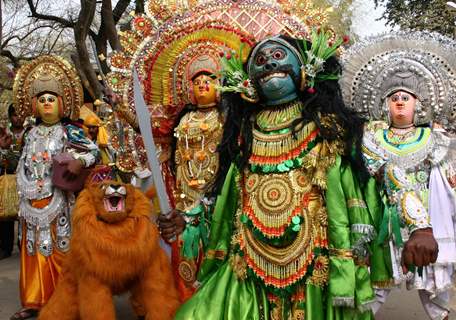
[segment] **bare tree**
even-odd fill
[[[68,6],[62,7],[61,1],[51,0],[26,0],[27,7],[23,7],[24,1],[10,1],[6,3],[0,3],[0,56],[7,57],[14,66],[18,66],[21,60],[27,60],[43,54],[60,54],[72,59],[78,70],[85,87],[94,99],[102,97],[103,87],[98,78],[97,72],[104,74],[110,71],[105,58],[111,50],[122,50],[117,34],[117,26],[128,9],[135,9],[142,13],[144,9],[144,0],[120,0],[116,1],[106,0],[80,0],[80,6],[75,6],[76,2],[67,0]],[[96,68],[93,62],[102,56]]]
[[[31,17],[26,7],[24,8],[23,3],[19,1],[9,1],[5,3],[1,3],[0,18],[1,20],[0,55],[7,58],[12,65],[18,66],[21,60],[25,60],[30,59],[42,54],[53,53],[65,55],[68,48],[66,44],[64,30],[60,25],[52,21],[37,21]],[[50,8],[46,4],[45,9]]]
[[[72,55],[72,59],[77,66],[84,84],[94,99],[101,97],[103,89],[91,60],[92,54],[87,44],[89,40],[94,43],[96,49],[95,60],[99,57],[107,57],[109,50],[121,50],[121,46],[117,34],[117,30],[116,26],[132,1],[130,0],[118,0],[114,8],[113,8],[111,0],[80,0],[80,9],[76,19],[70,15],[66,17],[45,13],[38,9],[38,1],[34,0],[27,0],[31,16],[37,21],[41,22],[46,21],[57,25],[62,29],[72,29],[77,54]],[[99,63],[100,72],[105,73],[109,72],[109,68],[104,59],[100,59]],[[140,9],[144,7],[143,0],[139,0],[135,3]]]

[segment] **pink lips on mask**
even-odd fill
[[[108,212],[117,212],[124,211],[125,209],[126,188],[123,186],[118,187],[114,186],[108,186],[105,190],[105,195],[103,201],[105,209]]]
[[[125,207],[125,199],[121,196],[112,196],[108,198],[104,198],[104,206],[107,212],[117,212],[124,211]]]

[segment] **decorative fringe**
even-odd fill
[[[353,297],[333,297],[332,300],[332,305],[336,307],[349,307],[354,308],[355,306],[355,301]]]
[[[17,217],[19,206],[19,195],[17,191],[16,176],[15,174],[7,174],[0,176],[0,219],[12,219]]]
[[[257,276],[263,280],[266,285],[270,285],[277,288],[285,288],[297,282],[305,277],[308,268],[314,257],[313,251],[315,247],[315,243],[306,238],[310,230],[301,229],[293,243],[284,248],[276,248],[265,244],[259,241],[253,236],[248,228],[243,227],[240,242],[240,246],[244,253],[243,257],[246,261],[248,266]]]
[[[373,226],[368,224],[352,224],[351,227],[351,232],[361,233],[365,235],[366,237],[365,239],[369,241],[372,241],[376,236],[376,232]]]
[[[395,283],[394,279],[387,279],[389,280],[377,281],[371,281],[372,287],[375,289],[387,289],[392,288],[397,286]]]
[[[64,212],[66,205],[65,197],[61,190],[55,187],[51,202],[47,206],[42,209],[32,207],[29,200],[25,198],[22,198],[19,205],[19,216],[24,218],[28,223],[34,226],[42,227],[46,227],[55,220],[60,213]]]

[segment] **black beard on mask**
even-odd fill
[[[298,88],[299,88],[300,75],[295,73],[291,64],[285,64],[287,65],[282,65],[278,67],[273,70],[267,71],[263,71],[256,74],[253,78],[253,84],[261,101],[265,101],[266,99],[264,93],[260,84],[260,79],[274,73],[281,72],[288,74],[292,79],[297,89]]]

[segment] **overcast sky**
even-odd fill
[[[385,20],[376,21],[380,18],[384,9],[381,7],[375,9],[374,0],[355,0],[353,3],[353,28],[355,33],[361,37],[378,34],[390,30],[389,28],[385,27]]]

